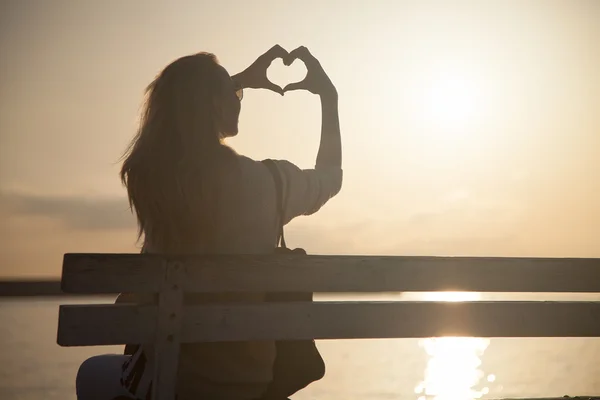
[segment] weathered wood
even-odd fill
[[[62,291],[66,293],[99,294],[108,294],[128,292],[139,292],[156,293],[161,289],[165,275],[164,257],[150,254],[121,254],[117,255],[105,254],[65,254],[63,260],[63,267],[61,285]]]
[[[136,343],[153,343],[155,336],[155,330],[158,311],[156,306],[139,306],[124,304],[93,304],[91,305],[60,305],[59,310],[58,332],[57,343],[62,346],[86,346]]]
[[[600,302],[461,302],[457,303],[439,302],[317,302],[313,303],[279,303],[197,306],[186,307],[180,341],[185,343],[198,342],[249,340],[344,339],[377,338],[414,338],[444,336],[503,337],[600,337]],[[65,329],[58,344],[65,346],[97,344],[101,345],[135,343],[153,338],[156,314],[140,311],[138,306],[117,306],[129,308],[129,314],[137,316],[134,322],[125,319],[127,314],[122,307],[111,316],[110,309],[114,305],[102,306],[61,306],[61,329]],[[153,332],[144,332],[148,328]]]
[[[264,256],[193,256],[168,258],[183,262],[186,275],[184,290],[191,292],[254,292],[258,291],[287,292],[311,291],[316,292],[375,292],[398,291],[435,291],[444,290],[490,292],[600,292],[600,259],[564,258],[417,257],[391,256],[306,256],[268,255]],[[163,257],[156,255],[122,254],[66,254],[64,258],[62,290],[73,293],[111,293],[132,291],[145,292],[157,292],[164,276],[160,263]]]
[[[159,294],[157,323],[156,328],[157,333],[155,337],[155,364],[153,380],[153,384],[152,400],[175,400],[179,356],[183,315],[183,295],[182,284],[185,277],[182,266],[177,262],[166,264],[166,274],[162,288]]]
[[[182,342],[207,341],[286,339],[292,340],[307,339],[410,338],[445,336],[506,337],[600,337],[600,303],[588,302],[475,302],[468,303],[396,302],[315,302],[317,303],[275,304],[269,306],[247,305],[236,307],[216,307],[212,310],[191,307],[186,311]]]

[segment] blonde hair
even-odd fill
[[[220,204],[219,200],[224,185],[233,187],[230,180],[238,165],[234,151],[223,144],[218,119],[219,111],[216,105],[221,94],[222,70],[215,55],[208,53],[200,53],[177,59],[165,68],[147,87],[138,130],[123,156],[124,160],[120,174],[122,182],[127,188],[130,207],[135,210],[138,224],[138,242],[144,233],[144,245],[151,241],[151,247],[165,253],[208,252],[214,247]]]

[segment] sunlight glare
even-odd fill
[[[458,136],[467,134],[478,120],[483,119],[484,107],[483,96],[484,91],[480,77],[474,71],[470,71],[465,67],[446,65],[432,72],[417,85],[418,91],[414,93],[418,109],[416,111],[421,124],[427,130],[432,130],[440,140],[445,136]]]
[[[469,292],[447,291],[441,291],[439,292],[426,292],[422,293],[422,299],[425,301],[433,301],[456,302],[477,301],[481,299],[481,294],[477,292]]]
[[[441,337],[439,338],[429,338],[419,341],[419,346],[423,348],[429,358],[425,372],[424,380],[415,387],[415,392],[421,400],[474,400],[480,398],[489,392],[489,387],[477,388],[480,382],[485,383],[494,382],[496,378],[492,373],[486,377],[480,368],[482,362],[481,357],[489,345],[489,339],[483,338],[461,337]],[[422,301],[435,301],[452,302],[475,301],[481,300],[481,294],[477,292],[467,292],[448,291],[444,292],[427,292],[419,294]]]
[[[416,394],[429,400],[472,400],[479,399],[488,392],[489,388],[485,387],[480,390],[476,388],[484,375],[480,369],[481,363],[481,357],[489,344],[489,340],[484,338],[456,337],[444,337],[440,338],[430,338],[420,341],[419,346],[424,348],[429,358],[425,372],[425,378],[415,389]]]
[[[429,89],[426,93],[428,105],[428,112],[432,118],[442,123],[464,123],[474,116],[476,109],[476,89],[472,83],[465,79],[454,77],[442,79],[437,82],[434,81]]]

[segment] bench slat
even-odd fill
[[[63,269],[61,283],[61,290],[66,293],[91,294],[105,294],[135,292],[156,293],[160,291],[165,275],[165,266],[164,257],[146,254],[65,254],[63,260]]]
[[[58,337],[56,342],[62,346],[87,346],[102,345],[148,343],[154,342],[157,317],[158,313],[156,306],[138,306],[126,304],[107,305],[99,304],[91,305],[60,305],[59,310]]]
[[[87,294],[106,294],[135,292],[156,293],[160,291],[165,275],[165,266],[164,257],[153,255],[143,254],[65,254],[63,260],[63,268],[61,282],[61,290],[66,293]]]
[[[186,306],[181,337],[183,343],[196,342],[287,339],[291,340],[306,339],[413,338],[445,336],[502,337],[600,337],[600,303],[595,302],[335,302],[317,302],[313,303],[283,303],[205,306]],[[59,339],[59,344],[66,346],[80,345],[137,343],[141,340],[152,340],[155,314],[140,310],[138,306],[127,305],[129,312],[120,309],[111,316],[110,310],[114,305],[101,306],[61,306]],[[135,320],[122,320],[127,313],[137,316]]]
[[[600,259],[570,258],[522,258],[387,256],[302,256],[271,255],[248,256],[194,256],[169,258],[183,262],[186,276],[184,290],[190,292],[297,292],[301,291],[332,292],[438,291],[443,290],[488,292],[600,292]],[[163,257],[156,255],[124,254],[65,254],[63,267],[62,290],[69,293],[86,293],[159,292],[164,275]]]

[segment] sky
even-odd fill
[[[240,71],[276,43],[289,50],[305,44],[320,61],[338,89],[344,156],[344,185],[340,194],[315,215],[296,219],[286,229],[287,244],[315,254],[442,255],[565,257],[600,257],[600,2],[592,0],[500,1],[288,1],[160,1],[0,0],[0,277],[59,276],[64,252],[137,252],[135,226],[118,174],[121,155],[134,134],[144,88],[163,67],[180,56],[200,51],[214,52],[231,75]],[[228,142],[239,152],[256,159],[281,157],[308,169],[314,165],[320,134],[320,99],[306,92],[292,92],[282,97],[271,92],[246,90],[242,106],[239,136]],[[287,68],[277,59],[268,76],[281,85],[302,79],[306,69],[299,61]]]

